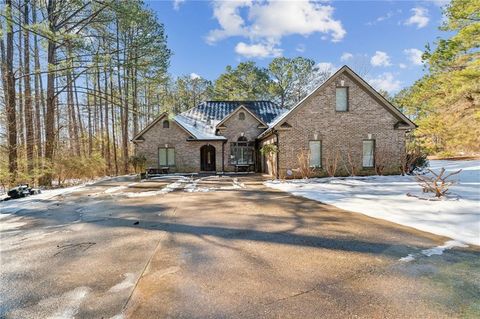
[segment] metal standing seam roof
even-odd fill
[[[270,101],[206,101],[193,108],[175,116],[174,118],[176,122],[192,134],[195,139],[206,139],[221,140],[226,138],[222,136],[216,135],[216,126],[226,117],[242,105],[255,115],[265,123],[270,126],[276,118],[285,113],[287,109],[279,107],[278,105]]]

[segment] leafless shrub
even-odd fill
[[[313,171],[314,172],[312,167],[310,167],[310,154],[307,150],[303,150],[297,155],[298,165],[299,165],[298,170],[299,175],[300,174],[301,178],[309,178],[313,175]]]
[[[444,176],[445,172],[445,168],[441,168],[440,172],[438,174],[430,169],[427,170],[434,176],[427,176],[416,174],[416,178],[419,183],[423,189],[423,193],[434,193],[435,197],[439,198],[444,196],[448,193],[449,187],[456,183],[447,179],[452,176],[458,174],[462,171],[461,169]]]
[[[385,153],[380,151],[376,151],[374,157],[375,155],[374,165],[375,173],[378,175],[383,175],[386,165],[386,157]]]
[[[333,177],[335,176],[337,171],[338,165],[339,156],[340,154],[338,150],[326,154],[325,161],[325,166],[328,176]]]
[[[350,176],[356,176],[358,172],[358,166],[350,149],[349,147],[344,153],[344,156],[342,157],[342,161],[345,169]]]

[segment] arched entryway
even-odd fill
[[[211,145],[205,145],[200,148],[200,155],[201,171],[216,171],[216,162],[215,151],[215,147]]]

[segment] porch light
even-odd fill
[[[169,146],[168,142],[167,144],[164,145],[166,149],[167,148],[169,147]]]
[[[315,132],[314,134],[314,138],[312,139],[317,140],[318,140],[318,133]]]
[[[367,139],[371,140],[373,136],[372,134],[367,134]]]
[[[345,86],[345,81],[343,80],[340,81],[340,86]]]

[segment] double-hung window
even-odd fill
[[[343,112],[349,111],[348,110],[348,87],[336,87],[336,111]]]
[[[309,142],[309,150],[310,154],[309,158],[310,162],[310,167],[321,167],[321,157],[322,159],[321,152],[321,141],[317,140],[312,140],[310,141]]]
[[[159,148],[159,166],[163,167],[168,166],[175,166],[175,149],[173,148],[167,147],[169,148]]]
[[[369,168],[374,167],[375,147],[375,141],[373,140],[364,140],[363,143],[363,158],[362,163],[364,168]]]

